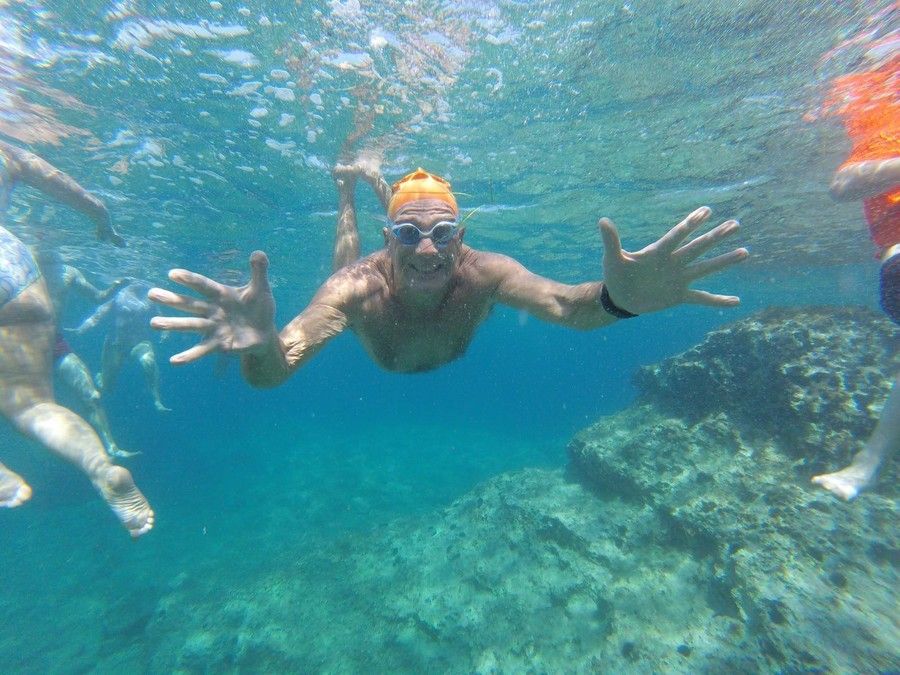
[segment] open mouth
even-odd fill
[[[443,262],[435,265],[425,265],[421,266],[411,265],[410,266],[416,273],[418,275],[426,278],[435,276],[444,269],[445,265]]]

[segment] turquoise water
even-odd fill
[[[565,330],[499,307],[482,327],[464,357],[432,373],[401,375],[380,371],[351,334],[341,336],[290,381],[275,390],[257,391],[243,383],[235,360],[162,368],[162,394],[170,413],[157,413],[132,362],[104,401],[119,445],[142,454],[125,461],[158,516],[153,532],[132,543],[84,478],[2,423],[3,461],[27,478],[36,493],[28,505],[0,513],[4,587],[0,655],[3,672],[263,672],[266,660],[209,660],[216,646],[190,652],[176,618],[267,587],[336,546],[350,547],[401,523],[426,520],[497,475],[530,467],[564,468],[567,443],[578,430],[633,403],[632,372],[692,347],[712,330],[772,305],[877,305],[877,271],[859,203],[833,203],[826,186],[850,146],[836,120],[804,120],[821,105],[829,80],[860,58],[863,42],[820,64],[821,55],[876,26],[882,37],[898,27],[889,3],[718,2],[706,7],[678,2],[137,2],[49,2],[0,3],[0,135],[41,155],[105,199],[128,249],[96,243],[88,220],[27,187],[15,191],[7,224],[28,244],[52,245],[100,286],[127,274],[165,286],[168,268],[185,267],[233,283],[244,283],[252,250],[268,252],[280,326],[294,317],[329,273],[337,200],[330,173],[352,128],[361,132],[353,151],[378,158],[389,181],[420,165],[451,178],[464,211],[479,207],[468,223],[467,244],[511,255],[539,274],[572,283],[599,278],[602,248],[595,220],[604,214],[617,221],[626,250],[647,245],[696,206],[709,204],[716,222],[738,217],[751,259],[701,287],[742,296],[738,310],[681,307],[590,333]],[[276,624],[312,655],[326,643],[336,658],[285,669],[358,672],[360,661],[339,661],[353,635],[305,635],[301,626]],[[308,583],[327,624],[345,612],[345,571],[322,566]],[[379,247],[384,219],[371,192],[360,184],[357,205],[364,253]],[[93,369],[99,368],[101,344],[97,336],[71,340]],[[432,670],[420,661],[382,661],[374,654],[370,670]],[[156,345],[161,361],[193,344],[190,337],[174,335]],[[472,672],[477,664],[443,654],[434,672]],[[73,327],[93,309],[77,300],[60,322]],[[302,605],[308,597],[301,584],[289,601]],[[78,402],[60,390],[60,401],[78,410]],[[213,637],[233,630],[206,625]]]

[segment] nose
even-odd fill
[[[437,254],[438,250],[430,237],[422,237],[417,244],[415,250],[417,254],[432,255]]]

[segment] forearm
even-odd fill
[[[591,330],[609,325],[615,322],[617,318],[605,310],[602,305],[600,299],[603,286],[603,282],[590,282],[567,287],[562,292],[555,294],[551,308],[551,314],[546,317],[549,321],[571,328],[581,330]]]
[[[242,371],[245,379],[251,386],[266,388],[279,385],[304,364],[318,353],[331,338],[342,332],[347,325],[347,317],[343,312],[328,304],[314,302],[291,322],[278,334],[272,333],[273,337],[260,348],[242,358]]]
[[[4,149],[14,157],[18,171],[18,178],[27,184],[45,193],[64,204],[83,213],[98,225],[109,224],[109,215],[105,205],[99,198],[89,192],[68,175],[33,153],[12,146],[8,146]]]
[[[605,284],[599,281],[570,285],[532,273],[518,262],[506,256],[476,252],[467,248],[462,251],[466,261],[475,268],[484,270],[485,275],[492,275],[498,282],[493,296],[495,301],[527,312],[540,319],[570,328],[582,330],[590,330],[613,324],[618,318],[603,308],[600,298]]]
[[[108,302],[101,305],[75,329],[73,330],[76,334],[81,335],[97,327],[108,315],[111,310],[111,304]]]
[[[360,247],[353,188],[355,184],[344,181],[338,184],[339,194],[339,200],[338,217],[333,256],[333,270],[336,271],[356,261],[360,256]]]
[[[98,305],[107,302],[114,294],[118,287],[114,285],[102,291],[95,287],[95,286],[82,277],[73,283],[73,288],[83,297]]]
[[[841,169],[835,174],[830,187],[831,194],[834,199],[842,201],[860,200],[880,194],[900,186],[900,158],[890,158],[881,160],[872,160],[853,163]]]

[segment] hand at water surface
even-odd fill
[[[191,317],[156,316],[150,321],[154,329],[200,333],[204,337],[199,344],[170,358],[171,363],[178,365],[192,362],[214,352],[252,353],[277,339],[277,331],[274,322],[275,303],[267,277],[268,257],[261,251],[255,251],[250,258],[252,273],[250,283],[240,287],[226,285],[185,269],[174,269],[169,272],[169,279],[189,288],[205,297],[206,301],[170,292],[160,288],[152,288],[147,295],[150,300],[195,316]]]
[[[727,220],[706,233],[689,240],[689,235],[707,220],[711,212],[708,207],[701,207],[693,212],[660,239],[637,252],[623,251],[616,227],[609,219],[603,218],[599,222],[605,250],[603,260],[604,282],[615,305],[634,314],[642,314],[667,308],[682,303],[699,304],[718,307],[730,307],[739,304],[739,297],[714,294],[688,288],[695,281],[747,259],[748,251],[743,247],[709,259],[694,262],[702,255],[739,230],[739,226],[736,220]]]

